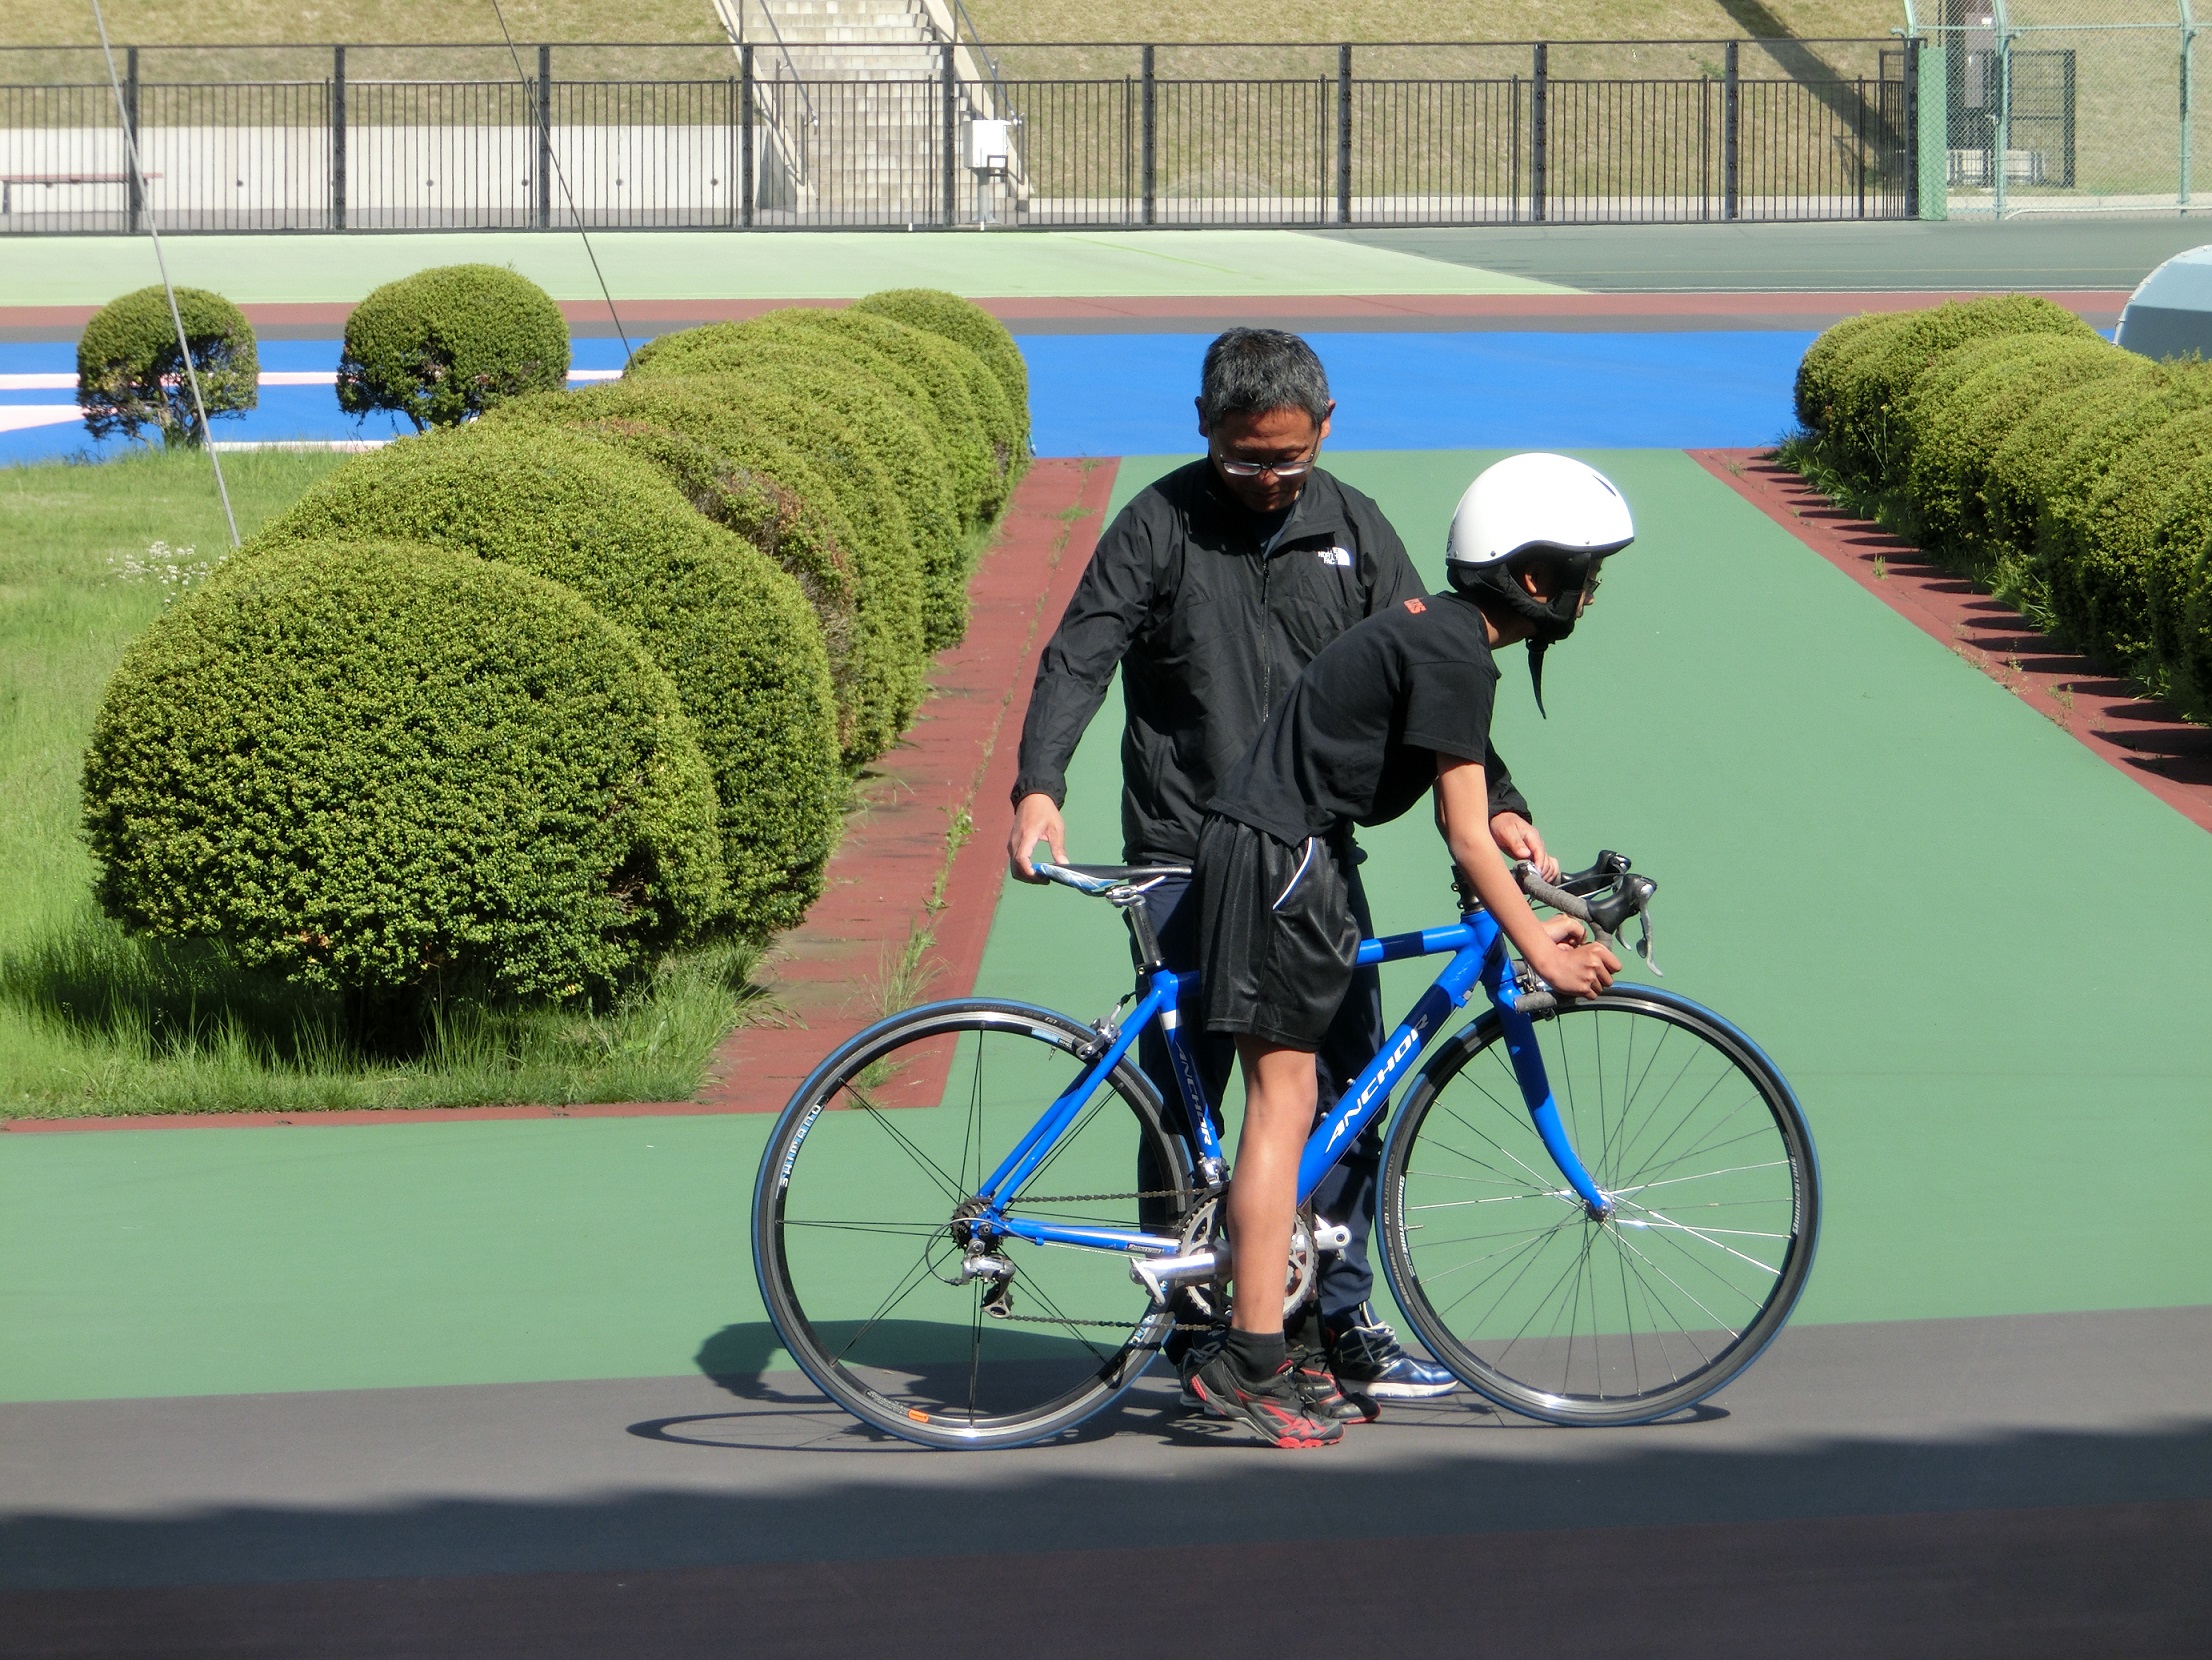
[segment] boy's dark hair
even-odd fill
[[[1224,414],[1257,413],[1285,407],[1305,410],[1317,425],[1329,416],[1331,401],[1325,369],[1311,347],[1298,335],[1273,329],[1235,328],[1220,335],[1208,348],[1203,362],[1199,410],[1209,427]]]

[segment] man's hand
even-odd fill
[[[1510,858],[1528,861],[1536,867],[1538,875],[1547,882],[1556,882],[1560,874],[1559,862],[1547,853],[1539,833],[1531,822],[1521,815],[1511,811],[1502,811],[1490,816],[1489,825],[1492,836],[1500,850]]]
[[[1015,805],[1013,823],[1008,840],[1008,861],[1010,874],[1025,882],[1040,883],[1045,880],[1036,873],[1031,859],[1034,846],[1041,838],[1050,846],[1053,862],[1066,863],[1065,832],[1061,812],[1048,794],[1033,791]]]

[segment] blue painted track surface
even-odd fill
[[[1339,405],[1332,449],[1528,448],[1676,448],[1760,445],[1773,441],[1792,425],[1791,386],[1798,360],[1814,336],[1794,331],[1716,331],[1687,333],[1316,333],[1308,336],[1325,360]],[[1196,448],[1192,406],[1207,335],[1026,335],[1036,450],[1045,455],[1162,454]],[[339,412],[330,388],[263,387],[259,409],[215,424],[219,440],[386,437],[395,430],[389,416],[358,423]],[[0,463],[114,452],[119,441],[94,446],[74,421],[0,434]],[[332,370],[338,342],[270,340],[259,345],[264,370]],[[72,345],[0,344],[0,373],[61,373],[75,368]],[[619,341],[580,338],[573,344],[576,367],[617,367],[623,359]],[[71,404],[68,390],[0,391],[0,404]]]
[[[1814,336],[1807,331],[1729,331],[1685,333],[1509,332],[1308,334],[1327,367],[1338,406],[1330,447],[1342,449],[1731,447],[1770,444],[1794,425],[1791,392],[1798,361]],[[1035,448],[1040,455],[1110,455],[1178,453],[1196,448],[1193,406],[1206,335],[1059,335],[1022,338],[1031,374]]]

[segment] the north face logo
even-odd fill
[[[1416,615],[1425,613],[1426,607],[1422,600],[1418,598],[1409,598],[1404,601],[1405,608],[1411,613]]]
[[[1336,567],[1348,568],[1352,566],[1354,561],[1351,551],[1341,546],[1332,546],[1317,550],[1319,560],[1325,565]]]

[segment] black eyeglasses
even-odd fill
[[[1310,472],[1316,463],[1312,456],[1284,462],[1256,462],[1233,459],[1216,454],[1216,465],[1226,476],[1237,478],[1251,478],[1266,474],[1281,479],[1291,479],[1301,477]]]

